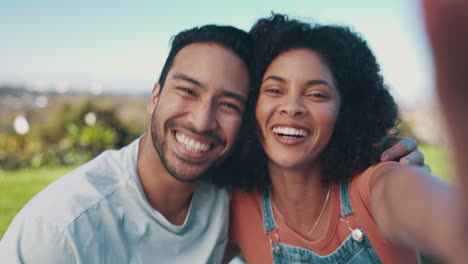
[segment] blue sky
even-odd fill
[[[367,39],[382,66],[387,83],[392,87],[392,92],[400,102],[410,102],[423,98],[430,98],[433,93],[433,78],[431,61],[422,24],[418,1],[414,0],[335,0],[271,1],[265,0],[209,1],[205,0],[141,1],[101,1],[3,0],[0,4],[0,59],[0,84],[25,84],[40,88],[54,87],[76,89],[95,89],[149,92],[158,75],[167,54],[170,37],[183,29],[210,23],[233,25],[247,30],[258,18],[268,16],[272,10],[311,22],[332,23],[351,25]]]

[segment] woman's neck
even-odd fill
[[[300,170],[290,170],[279,167],[269,163],[269,171],[271,182],[271,193],[272,201],[289,227],[304,237],[310,231],[325,205],[325,210],[317,227],[317,230],[307,238],[315,238],[322,233],[319,228],[326,226],[326,221],[329,209],[325,202],[330,187],[322,185],[322,176],[320,166],[312,166],[308,168]]]
[[[271,162],[268,165],[269,175],[271,180],[272,190],[272,194],[276,196],[279,199],[286,201],[294,202],[296,207],[304,205],[310,206],[312,201],[316,201],[316,198],[320,197],[320,190],[327,190],[327,187],[324,187],[322,183],[322,176],[320,166],[310,166],[306,168],[296,168],[292,169],[279,167]],[[305,200],[311,202],[304,203]]]

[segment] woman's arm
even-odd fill
[[[437,83],[437,89],[453,148],[453,155],[455,162],[455,169],[458,183],[463,192],[463,221],[468,224],[468,178],[466,174],[468,167],[465,156],[468,151],[468,140],[465,139],[468,134],[468,91],[467,87],[468,81],[468,2],[463,0],[452,0],[448,1],[436,0],[422,0],[426,26],[433,53]],[[468,240],[468,225],[466,224],[458,230]]]
[[[468,214],[468,178],[462,175],[468,171],[468,163],[465,156],[468,151],[468,102],[468,2],[461,0],[422,0],[426,22],[426,26],[431,44],[435,61],[438,93],[445,116],[453,147],[457,179],[461,190],[429,175],[424,171],[408,167],[390,166],[381,171],[382,175],[372,184],[371,193],[371,211],[378,225],[385,237],[394,242],[406,244],[440,256],[451,262],[465,263],[468,255],[468,235],[466,221]]]
[[[464,0],[423,0],[423,9],[425,17],[426,27],[433,53],[437,83],[437,90],[453,147],[456,173],[458,181],[464,192],[465,219],[468,219],[468,177],[465,175],[468,170],[468,162],[466,162],[466,155],[468,152],[468,142],[467,138],[468,132],[468,41],[468,1]],[[468,226],[465,229],[468,238]]]
[[[461,259],[467,260],[468,250],[466,239],[462,230],[463,224],[461,216],[459,192],[456,187],[445,182],[431,175],[424,169],[396,164],[389,164],[378,169],[373,176],[375,180],[371,182],[370,199],[371,212],[380,230],[386,239],[394,243],[401,244],[419,249],[452,262],[456,262]]]

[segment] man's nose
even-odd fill
[[[216,117],[216,109],[210,101],[205,103],[201,103],[197,104],[197,106],[193,108],[189,115],[189,120],[195,129],[199,132],[211,131],[216,130],[218,125]]]

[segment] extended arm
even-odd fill
[[[371,194],[370,198],[371,212],[384,237],[391,242],[410,246],[435,255],[452,262],[456,262],[467,257],[465,236],[460,230],[463,225],[459,204],[460,200],[457,188],[431,175],[427,171],[420,168],[391,164],[378,169],[375,176],[375,181],[371,183]]]
[[[412,168],[393,167],[388,169],[374,184],[371,191],[371,210],[384,236],[390,240],[417,247],[438,255],[449,261],[463,263],[467,258],[467,227],[464,220],[468,214],[468,178],[463,175],[468,169],[468,163],[465,158],[468,148],[468,141],[466,137],[468,133],[468,70],[468,2],[461,0],[422,0],[424,7],[424,14],[435,61],[438,93],[445,116],[453,147],[457,178],[459,182],[460,190],[428,175],[423,171]],[[461,210],[463,204],[465,209]]]
[[[437,90],[446,121],[453,148],[457,179],[464,192],[465,219],[468,219],[468,177],[465,175],[468,170],[468,163],[465,156],[468,152],[468,141],[466,137],[468,134],[468,2],[464,0],[423,0],[427,31],[432,49],[435,63],[437,83]],[[465,227],[465,231],[468,235],[468,228]]]

